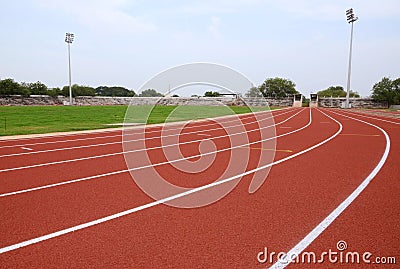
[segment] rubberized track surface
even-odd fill
[[[372,252],[371,263],[350,264],[326,261],[319,263],[290,264],[287,268],[394,268],[400,263],[400,206],[398,201],[400,194],[400,120],[381,116],[364,115],[353,111],[296,108],[272,112],[276,125],[277,149],[269,176],[259,190],[252,194],[248,193],[250,179],[245,175],[234,190],[221,200],[204,207],[189,209],[176,208],[157,203],[140,190],[129,174],[123,157],[120,131],[0,141],[0,193],[1,225],[0,268],[110,268],[266,268],[279,265],[276,260],[260,263],[256,256],[267,247],[269,252],[310,251],[319,254],[330,249],[337,251],[337,241],[345,240],[349,251]],[[395,257],[397,264],[376,264],[376,257]],[[195,142],[192,148],[188,147],[184,150],[188,156],[199,154]],[[221,134],[210,125],[201,129],[213,136]],[[199,139],[198,134],[182,135],[182,142]],[[255,146],[241,149],[257,155],[261,149]],[[225,158],[222,151],[219,162],[223,168]],[[204,181],[194,185],[210,183],[205,175]],[[177,183],[190,184],[178,178]],[[156,137],[158,128],[152,127]],[[256,168],[250,164],[248,170]]]

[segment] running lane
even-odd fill
[[[317,254],[317,263],[302,263],[301,268],[349,268],[398,268],[400,261],[400,206],[398,200],[400,193],[399,177],[400,173],[400,162],[399,158],[400,148],[400,124],[386,122],[394,120],[370,115],[368,119],[362,114],[342,112],[337,110],[324,110],[334,118],[351,122],[355,126],[359,123],[354,119],[361,120],[381,128],[387,133],[390,139],[390,151],[385,164],[364,190],[332,224],[313,242],[304,251]],[[372,170],[368,166],[368,157],[359,152],[355,158],[358,169],[369,172]],[[371,143],[364,145],[378,156],[382,155],[381,147],[376,143]],[[326,257],[322,260],[320,254],[330,250],[338,253],[335,260],[333,255],[333,262]],[[353,169],[345,172],[344,176],[350,180],[354,180],[356,176]],[[338,250],[337,245],[338,241],[346,242],[347,248]],[[356,134],[364,135],[368,134],[353,127],[352,132]],[[298,268],[298,264],[294,264],[286,268]],[[356,139],[364,139],[359,135]],[[353,143],[354,139],[346,143]],[[350,115],[353,119],[345,117]],[[382,132],[377,131],[381,137]],[[341,254],[344,259],[339,259]]]
[[[118,267],[153,268],[167,267],[172,268],[251,268],[258,267],[263,268],[269,264],[260,264],[257,260],[257,254],[266,247],[272,250],[285,251],[300,240],[354,190],[376,164],[384,149],[385,141],[376,129],[357,122],[338,118],[343,127],[342,133],[334,137],[340,129],[339,124],[319,111],[312,109],[312,125],[296,133],[278,138],[278,149],[291,150],[293,155],[334,136],[333,139],[305,153],[274,166],[267,180],[261,188],[253,194],[248,194],[249,177],[243,178],[239,184],[228,196],[216,203],[205,207],[193,209],[180,209],[159,205],[107,222],[22,248],[1,254],[1,264],[7,267],[42,267],[50,264],[56,267],[87,267],[106,268],[112,266]],[[114,182],[96,180],[84,183],[69,192],[61,188],[53,188],[53,195],[47,191],[39,192],[43,200],[32,201],[32,206],[39,206],[47,196],[49,207],[51,202],[61,199],[55,207],[61,211],[67,200],[74,200],[81,205],[82,217],[96,209],[90,205],[92,196],[85,196],[93,190],[108,194]],[[34,237],[33,232],[37,226],[53,226],[56,210],[48,212],[39,210],[43,219],[37,218],[33,224],[29,233],[24,234],[25,239],[28,234]],[[308,113],[301,113],[301,117],[296,117],[295,122],[288,122],[283,130],[287,132],[308,121]],[[135,199],[122,201],[126,208],[138,202],[145,203],[151,200],[137,190]],[[117,187],[109,196],[115,199],[128,195],[129,191],[123,192],[124,184],[119,191]],[[276,161],[288,157],[290,152],[281,152],[276,154]],[[66,223],[78,211],[66,209]],[[14,223],[14,234],[23,234],[24,230]],[[370,135],[354,139],[354,130]],[[363,165],[361,170],[357,157],[363,156]],[[351,177],[346,177],[343,171],[352,171]],[[25,204],[32,200],[26,199]],[[95,204],[100,200],[93,200]],[[60,195],[66,196],[60,199]]]

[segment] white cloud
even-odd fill
[[[74,0],[65,1],[61,0],[38,0],[39,5],[43,7],[63,12],[71,16],[72,19],[93,31],[105,33],[128,33],[147,32],[156,30],[158,28],[151,22],[147,21],[143,18],[139,16],[134,16],[123,10],[125,7],[129,6],[130,2],[125,0],[110,1],[102,0],[99,1],[93,0],[84,1]]]
[[[217,39],[221,37],[220,28],[221,23],[221,19],[218,17],[213,16],[212,18],[211,16],[211,23],[208,29],[212,36]]]
[[[351,1],[345,0],[325,1],[315,0],[299,0],[295,1],[289,0],[281,0],[275,5],[283,10],[290,13],[294,16],[312,18],[316,20],[343,20],[345,17],[345,10],[348,8],[353,7],[356,14],[362,14],[359,16],[368,17],[369,19],[388,18],[397,18],[400,14],[400,2],[397,0],[383,0],[377,1],[355,0]]]

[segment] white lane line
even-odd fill
[[[36,191],[49,188],[65,185],[79,182],[88,180],[93,179],[110,176],[124,173],[129,172],[132,170],[130,169],[124,169],[126,170],[122,170],[100,174],[92,176],[81,178],[73,180],[56,183],[28,189],[25,189],[17,191],[6,193],[0,194],[0,198],[3,197],[15,195],[30,192]]]
[[[288,252],[287,251],[286,257],[298,257],[325,229],[330,226],[333,222],[360,194],[368,185],[373,179],[383,166],[388,156],[390,149],[390,139],[387,133],[381,128],[373,124],[369,123],[365,121],[331,111],[331,112],[344,117],[361,122],[374,127],[381,131],[384,135],[386,140],[386,145],[385,150],[379,162],[376,166],[371,172],[357,188],[335,209],[321,222],[307,235],[295,246]],[[285,268],[293,259],[288,258],[282,261],[278,261],[269,268],[278,268]],[[337,120],[334,121],[338,122]]]
[[[95,136],[97,137],[80,138],[74,139],[60,140],[44,142],[29,143],[23,144],[12,145],[0,146],[0,148],[10,148],[20,146],[26,146],[39,145],[59,143],[90,140],[97,139],[117,137],[121,137],[123,134],[117,134],[117,135]],[[77,134],[68,134],[38,137],[28,138],[15,139],[5,140],[0,140],[0,142],[16,141],[25,140],[42,139],[67,136],[87,135],[94,134],[99,134],[111,132],[118,132],[114,130],[106,130],[102,132],[85,133]],[[273,112],[278,112],[281,110],[289,110],[289,108],[285,108],[281,109],[271,110],[267,111],[255,112],[260,114],[270,112],[273,117],[285,114],[285,113],[281,114],[275,113],[278,115],[273,115]],[[145,125],[142,127],[151,129],[159,126],[153,125],[155,126],[149,125]],[[138,133],[131,133],[127,135],[132,135],[139,134],[144,131],[140,128]],[[253,115],[254,114],[248,115],[244,114],[243,120]],[[206,119],[201,119],[203,121],[209,120],[213,118],[208,118]],[[178,122],[175,122],[175,126]],[[206,125],[201,126],[207,126],[211,124]],[[224,121],[227,122],[232,122],[230,121]],[[147,133],[152,133],[151,131]],[[121,132],[122,130],[117,131]]]
[[[33,151],[33,149],[32,148],[24,147],[19,147],[24,150]]]
[[[0,158],[17,156],[44,153],[61,151],[87,148],[104,146],[111,145],[122,144],[121,140],[115,142],[110,142],[104,143],[94,144],[79,146],[61,148],[57,148],[53,149],[37,151],[18,153],[0,155]],[[275,116],[271,116],[264,119],[258,120],[243,124],[225,127],[228,128],[232,128],[245,125],[249,125],[256,122],[259,122],[267,120],[272,118]],[[135,142],[142,141],[146,140],[146,141],[154,139],[160,138],[160,136],[156,136],[156,137],[138,139],[123,141],[126,142]],[[183,134],[185,135],[198,133],[199,132],[203,132],[203,130],[199,130],[199,131],[190,132]],[[218,127],[213,129],[209,129],[208,131],[218,130],[222,129],[222,127]],[[173,135],[163,135],[162,137],[166,138],[167,137],[176,136],[176,134],[171,134]],[[167,129],[163,132],[174,130],[178,130],[176,129]],[[290,113],[292,111],[288,111],[281,114],[279,115],[283,115],[287,113]],[[190,125],[189,127],[186,127],[186,129],[190,129]],[[146,133],[150,133],[152,132],[148,132]],[[213,124],[208,124],[211,125]]]
[[[386,119],[399,120],[400,120],[400,118],[396,116],[400,116],[400,109],[399,112],[390,112],[388,111],[386,112],[378,110],[369,110],[371,109],[365,110],[360,109],[358,110],[349,110],[348,112],[359,114],[368,115],[378,117],[382,117]]]
[[[297,132],[306,128],[311,124],[312,120],[311,113],[310,109],[310,119],[308,124],[300,128],[290,132],[269,138],[248,143],[247,144],[239,145],[222,149],[205,153],[201,153],[197,155],[185,157],[183,158],[167,161],[149,165],[122,170],[112,172],[83,178],[56,183],[22,190],[6,193],[0,194],[0,198],[3,197],[15,195],[35,191],[55,187],[74,183],[88,180],[127,172],[135,171],[140,170],[173,163],[194,158],[205,156],[238,148],[242,148],[244,146],[248,146],[273,139],[281,137]],[[286,120],[286,121],[298,114],[303,110],[300,111]]]
[[[193,140],[185,142],[175,144],[165,145],[149,148],[133,150],[123,152],[119,152],[93,156],[79,158],[67,160],[57,161],[39,164],[25,166],[10,168],[2,169],[1,168],[0,173],[31,168],[38,167],[46,166],[65,163],[78,161],[94,159],[119,155],[127,153],[132,153],[144,151],[157,149],[169,147],[186,144],[194,143],[202,141],[202,139],[198,140]],[[291,116],[285,120],[274,125],[265,126],[265,127],[248,131],[233,134],[231,135],[235,135],[247,133],[259,130],[268,128],[274,126],[279,125],[287,121],[302,112],[305,109],[303,109]],[[229,133],[228,135],[217,136],[212,138],[214,139],[222,138],[230,136],[229,135]]]
[[[12,145],[0,146],[0,149],[5,148],[9,148],[26,146],[41,145],[54,144],[70,142],[81,141],[93,140],[98,139],[108,138],[119,137],[123,135],[121,134],[117,134],[119,135],[100,136],[84,138],[70,139],[65,140],[61,140],[42,142],[31,143]]]
[[[201,136],[211,137],[212,135],[204,133],[200,133],[196,135]]]
[[[74,133],[65,133],[59,134],[55,133],[51,134],[52,133],[38,134],[31,134],[35,136],[33,137],[25,137],[15,138],[13,135],[11,138],[6,136],[4,137],[0,137],[0,143],[5,143],[23,141],[28,140],[28,141],[41,139],[54,138],[70,137],[86,135],[90,135],[95,134],[93,135],[107,133],[121,132],[121,130],[109,129],[104,129],[100,131],[88,130],[83,131]],[[27,136],[25,135],[16,135],[19,136]]]
[[[59,161],[50,162],[37,164],[25,166],[15,167],[11,168],[7,168],[0,170],[0,173],[13,171],[27,169],[40,167],[53,165],[67,163],[80,161],[89,160],[100,158],[109,157],[120,155],[127,153],[130,153],[130,151],[126,151],[128,152],[119,152],[106,154],[93,156],[65,160]]]
[[[372,119],[376,120],[390,123],[398,125],[400,125],[400,122],[396,122],[392,121],[379,118],[370,116],[366,116],[365,114],[360,113],[350,112],[346,111],[345,114],[349,114],[354,116],[358,116]]]
[[[284,162],[306,153],[328,142],[337,136],[342,130],[342,126],[339,122],[335,120],[339,125],[339,129],[336,133],[324,140],[304,150],[277,161],[268,164],[226,179],[218,181],[196,188],[162,199],[130,209],[114,214],[88,222],[75,226],[38,237],[15,244],[1,248],[0,253],[4,253],[44,241],[67,234],[73,232],[109,221],[115,219],[149,208],[162,204],[166,202],[180,198],[194,193],[220,185],[256,172],[267,168]],[[310,111],[310,122],[312,121],[311,116],[311,108]]]

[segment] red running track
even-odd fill
[[[250,195],[248,191],[251,175],[243,176],[237,186],[223,199],[204,207],[187,209],[158,204],[138,209],[155,201],[142,192],[129,175],[122,153],[121,135],[119,131],[0,141],[0,171],[1,242],[0,267],[5,268],[41,268],[46,267],[69,268],[110,268],[266,268],[276,265],[276,255],[264,260],[266,247],[268,258],[272,252],[289,252],[301,244],[299,255],[313,252],[317,256],[330,249],[344,255],[349,252],[372,253],[369,264],[363,261],[359,263],[333,262],[325,256],[323,261],[307,261],[289,264],[287,268],[396,268],[396,264],[377,265],[375,258],[395,258],[399,264],[400,236],[399,174],[400,124],[398,120],[338,110],[318,109],[290,109],[273,112],[276,129],[276,152],[270,173],[260,189]],[[253,145],[232,149],[251,156],[247,172],[261,166],[256,161],[265,144],[257,142],[259,131],[245,134]],[[219,136],[225,133],[211,124],[190,130],[191,134],[182,134],[180,142],[188,142],[200,139],[196,129],[201,129],[205,135]],[[199,155],[198,142],[181,147],[185,157]],[[211,172],[217,173],[226,164],[226,152],[215,153],[217,166]],[[210,183],[210,174],[197,174],[192,179],[196,186]],[[225,137],[214,141],[217,148],[222,149],[230,146]],[[156,168],[167,174],[174,172],[168,163]],[[151,127],[148,138],[159,136],[159,127]],[[348,249],[339,251],[336,244],[340,239],[347,243]],[[243,122],[250,122],[246,131],[258,126],[251,123],[251,116],[243,116]],[[93,222],[112,215],[116,218],[94,225],[89,225]],[[188,184],[189,178],[176,177],[176,184]],[[113,215],[136,208],[135,212],[118,217]],[[161,146],[156,138],[148,140],[153,147]],[[354,191],[364,184],[365,188],[354,197]],[[373,171],[377,172],[369,183],[365,181]],[[161,156],[160,149],[154,149],[154,157]],[[162,157],[151,159],[155,163],[164,161]],[[333,217],[330,222],[323,221],[330,213]],[[89,223],[87,228],[78,225]]]

